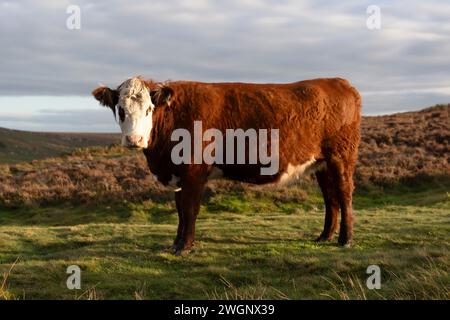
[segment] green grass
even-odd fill
[[[0,277],[0,299],[237,299],[450,299],[449,255],[450,213],[449,185],[399,188],[395,191],[373,188],[355,196],[355,246],[346,250],[337,246],[336,241],[318,244],[313,241],[320,233],[323,223],[323,205],[317,190],[310,189],[306,200],[297,202],[273,201],[265,196],[250,192],[218,193],[205,201],[198,219],[196,250],[187,257],[175,257],[164,248],[171,243],[176,230],[177,218],[173,202],[116,203],[109,206],[72,206],[63,204],[41,208],[0,209]],[[82,268],[82,290],[67,290],[65,283],[67,278],[66,267],[73,264]],[[380,265],[382,272],[381,290],[369,290],[365,285],[367,276],[366,269],[371,264]]]

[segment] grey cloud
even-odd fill
[[[347,78],[362,92],[421,88],[450,87],[450,21],[444,19],[450,8],[447,1],[428,1],[426,6],[420,0],[404,2],[379,1],[382,9],[382,31],[369,31],[365,25],[367,8],[373,1],[344,2],[287,0],[210,1],[195,0],[161,1],[94,1],[82,0],[73,2],[81,6],[82,30],[67,30],[65,26],[67,1],[23,1],[0,1],[0,37],[3,47],[0,53],[0,94],[5,95],[86,95],[99,83],[117,85],[126,77],[139,74],[159,80],[174,79],[187,79],[207,81],[232,81],[285,82],[324,76],[339,76]],[[368,112],[398,110],[421,101],[425,106],[436,102],[447,102],[450,97],[425,94],[419,97],[401,96],[395,101],[404,105],[392,106],[392,97],[381,94],[377,97],[367,96],[365,108]]]

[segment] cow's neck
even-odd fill
[[[153,126],[151,131],[149,144],[148,148],[144,149],[144,153],[147,159],[148,164],[151,171],[163,184],[167,184],[171,180],[173,172],[171,157],[171,151],[172,147],[171,140],[171,135],[174,129],[174,111],[172,106],[170,107],[162,107],[155,110],[152,118]]]

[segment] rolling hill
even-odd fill
[[[119,142],[119,134],[89,133],[58,133],[32,132],[0,128],[0,163],[14,163],[34,160],[57,156],[70,152],[77,148],[82,148],[92,146],[105,146]]]
[[[148,169],[144,155],[139,151],[130,151],[116,145],[108,147],[100,146],[80,148],[89,145],[106,145],[119,140],[115,134],[42,134],[7,130],[7,135],[0,135],[0,141],[6,141],[7,145],[0,157],[0,204],[19,205],[27,202],[44,203],[63,201],[84,202],[109,202],[118,199],[132,201],[148,199],[150,189],[153,195],[159,196],[163,191],[153,178]],[[440,185],[449,183],[450,171],[450,136],[449,117],[450,105],[440,105],[419,111],[372,117],[363,117],[361,129],[362,136],[355,176],[356,188],[367,187],[374,185],[391,187],[403,183],[421,183],[432,180]],[[250,186],[225,185],[219,184],[218,189],[245,189]],[[18,163],[21,159],[37,159],[38,157],[47,159]],[[70,152],[74,147],[79,149]],[[66,153],[61,158],[60,153]]]

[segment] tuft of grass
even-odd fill
[[[8,290],[9,284],[8,286],[8,281],[13,270],[19,260],[19,258],[17,258],[11,265],[7,271],[2,274],[2,279],[0,287],[0,300],[16,300],[17,298],[15,295]]]
[[[332,293],[323,293],[320,295],[331,299],[348,300],[367,300],[367,289],[365,285],[357,275],[351,274],[346,276],[345,278],[336,273],[335,274],[335,279],[331,280],[325,277],[324,276],[324,280],[328,282],[332,289]],[[381,299],[384,297],[380,295]]]
[[[271,286],[265,285],[262,281],[258,281],[256,284],[251,286],[244,289],[237,287],[225,278],[221,276],[220,280],[224,286],[220,289],[215,288],[211,291],[205,293],[207,299],[214,300],[253,300],[274,299],[287,300],[289,299],[287,295],[279,290]]]
[[[450,278],[448,266],[441,266],[436,260],[428,257],[425,264],[419,267],[416,272],[407,272],[403,277],[393,272],[389,272],[393,279],[395,279],[396,284],[392,295],[394,299],[402,300],[406,299],[423,300],[427,299],[442,300],[450,300]]]
[[[332,289],[332,293],[323,293],[320,295],[331,299],[350,300],[387,299],[404,300],[446,300],[450,299],[450,284],[449,279],[448,266],[439,266],[437,260],[427,256],[419,267],[414,268],[410,271],[406,270],[400,270],[396,272],[389,270],[384,270],[384,277],[382,287],[388,285],[389,290],[375,289],[369,290],[361,278],[356,274],[348,274],[344,276],[335,273],[333,278],[324,278],[329,284]]]
[[[90,287],[80,294],[75,296],[75,300],[98,300],[102,299],[102,296],[98,294],[96,289],[96,285],[95,285],[91,287]]]

